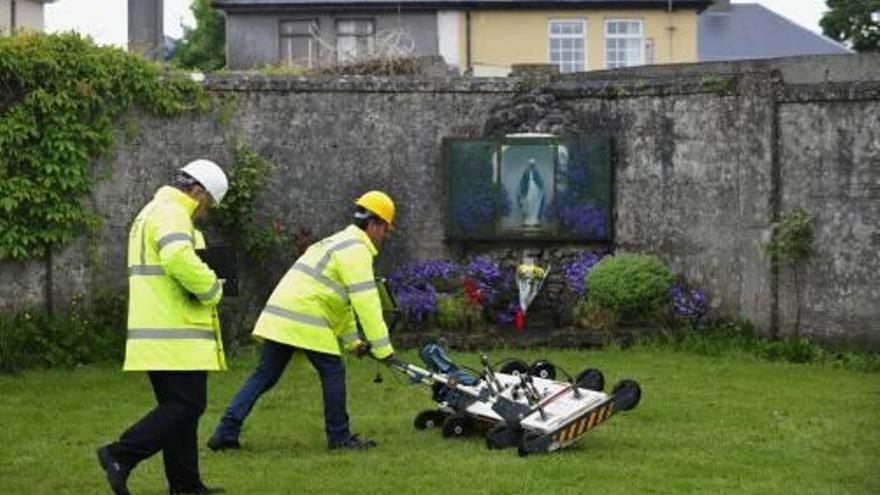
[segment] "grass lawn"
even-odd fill
[[[880,494],[880,375],[819,366],[773,363],[745,356],[705,357],[648,347],[625,350],[581,351],[540,350],[491,353],[495,361],[512,354],[527,360],[545,357],[574,373],[589,364],[605,372],[607,388],[623,376],[639,379],[643,390],[642,404],[590,432],[577,447],[550,455],[519,458],[514,450],[488,451],[481,439],[444,440],[438,431],[415,431],[411,422],[418,411],[432,406],[428,389],[406,384],[403,378],[383,369],[384,384],[372,383],[377,367],[370,361],[349,361],[349,407],[354,430],[381,442],[379,448],[366,452],[330,452],[326,449],[317,376],[298,355],[277,387],[259,402],[242,436],[243,450],[217,454],[201,449],[202,474],[208,483],[224,486],[230,494],[433,494],[562,494],[701,493]],[[152,405],[151,391],[144,373],[121,373],[116,367],[102,366],[69,370],[33,371],[16,377],[0,376],[0,494],[93,494],[110,492],[94,457],[95,446],[110,441]],[[250,351],[230,361],[231,372],[210,375],[208,410],[201,422],[200,442],[203,447],[226,403],[253,366],[256,357]],[[166,494],[160,455],[139,466],[128,483],[135,494]],[[452,353],[463,364],[477,365],[477,355]],[[414,352],[403,356],[415,361]]]

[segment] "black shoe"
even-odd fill
[[[119,463],[112,455],[108,447],[104,446],[97,449],[97,457],[100,465],[105,472],[111,488],[115,495],[131,495],[127,488],[127,481],[130,471],[124,466]]]
[[[185,488],[173,487],[169,489],[169,495],[204,495],[225,493],[225,489],[217,487],[210,488],[204,485],[200,485],[193,488]]]
[[[229,449],[240,449],[241,447],[238,439],[223,438],[215,434],[211,436],[207,442],[209,449],[213,451],[221,451]]]
[[[345,449],[364,450],[372,448],[378,445],[375,441],[363,438],[359,438],[359,434],[352,434],[348,439],[342,442],[329,445],[330,450]]]

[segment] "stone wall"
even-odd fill
[[[227,76],[206,82],[213,92],[237,96],[229,122],[219,112],[170,120],[138,116],[123,124],[114,154],[100,161],[98,169],[112,172],[95,190],[92,200],[105,225],[96,239],[82,241],[53,255],[52,259],[23,264],[1,264],[0,302],[6,309],[46,304],[47,297],[59,306],[72,294],[107,287],[125,288],[125,242],[129,221],[155,190],[192,157],[205,156],[227,163],[235,144],[242,142],[279,165],[259,206],[263,217],[277,220],[290,231],[306,226],[317,239],[347,223],[351,199],[368,188],[386,189],[399,203],[398,229],[377,262],[383,272],[402,263],[436,257],[488,253],[512,262],[523,249],[539,249],[543,259],[562,261],[581,249],[603,247],[658,254],[679,274],[711,295],[715,313],[747,317],[764,331],[794,332],[794,293],[785,270],[775,270],[759,250],[776,218],[789,209],[801,205],[818,214],[816,254],[802,277],[800,332],[832,343],[880,349],[878,290],[869,275],[877,272],[880,133],[880,82],[791,85],[777,71],[730,73],[718,76],[665,74],[669,69],[658,68],[658,77],[612,79],[564,76],[548,79],[420,79],[353,77],[318,79]],[[479,137],[517,131],[609,133],[613,136],[615,168],[615,246],[590,246],[574,244],[453,245],[444,241],[444,174],[440,145],[444,137]],[[258,268],[249,262],[242,281],[243,296],[226,302],[227,331],[245,336],[268,293],[296,256],[293,248]],[[559,286],[558,271],[547,287]]]
[[[874,84],[827,86],[823,87],[795,86],[789,88],[779,108],[781,208],[783,212],[802,207],[816,214],[816,252],[800,273],[800,299],[796,287],[792,270],[782,270],[780,274],[780,321],[782,333],[791,334],[798,332],[828,342],[841,343],[857,348],[877,348],[880,337],[880,285],[876,282],[880,267],[880,150],[880,87]],[[800,328],[796,327],[798,305],[800,309]]]

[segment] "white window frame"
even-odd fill
[[[583,18],[550,18],[547,23],[548,43],[547,42],[548,63],[559,66],[560,73],[568,73],[584,71],[588,70],[588,42],[587,19]],[[574,60],[574,70],[565,70],[566,61],[564,60],[553,62],[553,56],[552,39],[564,40],[565,39],[581,39],[583,43],[582,49],[583,55],[580,61]],[[577,23],[581,25],[582,32],[580,35],[572,34],[561,34],[552,32],[554,23]]]
[[[611,18],[605,19],[603,28],[604,36],[604,48],[605,68],[608,69],[645,65],[645,37],[644,20],[640,18]],[[637,44],[639,49],[639,58],[634,61],[626,60],[622,62],[619,60],[611,61],[609,55],[609,41],[612,40],[638,40]],[[637,23],[639,27],[639,34],[609,34],[609,26],[613,23]]]
[[[320,31],[319,19],[315,18],[287,18],[281,20],[279,24],[279,60],[281,64],[293,67],[296,66],[293,62],[290,57],[293,52],[293,42],[298,39],[303,40],[307,40],[308,46],[308,58],[306,68],[314,68],[318,66],[319,56],[319,45],[317,37]],[[295,23],[298,22],[310,22],[310,34],[298,33],[288,34],[284,32],[284,25],[290,23]],[[281,59],[283,52],[280,45],[287,44],[287,59]]]
[[[356,61],[363,57],[363,54],[357,52],[360,40],[365,38],[368,52],[366,55],[369,56],[375,53],[376,27],[377,22],[375,18],[356,17],[344,17],[335,19],[336,39],[336,52],[337,64],[343,64]],[[340,36],[340,24],[348,22],[360,22],[369,23],[371,32],[367,34],[355,34],[347,33]],[[349,59],[348,55],[340,46],[339,42],[340,38],[352,38],[355,46],[355,51]]]

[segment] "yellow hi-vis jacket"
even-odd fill
[[[199,204],[184,193],[172,187],[165,186],[159,189],[151,202],[146,205],[136,217],[129,234],[128,253],[129,292],[128,333],[124,370],[222,370],[226,368],[219,326],[215,308],[222,296],[222,287],[216,275],[195,253],[195,247],[203,247],[204,239],[192,224],[192,216]]]
[[[285,275],[275,288],[257,322],[253,333],[255,337],[328,354],[340,355],[339,340],[347,350],[353,350],[362,342],[358,334],[354,316],[356,314],[374,356],[381,359],[393,354],[393,350],[382,314],[381,304],[374,277],[372,263],[377,251],[367,234],[353,224],[345,229],[310,246]]]

